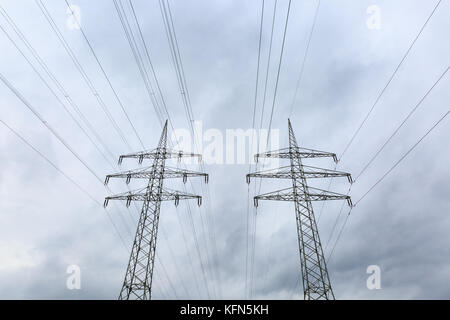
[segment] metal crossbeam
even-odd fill
[[[259,195],[254,197],[255,205],[257,208],[258,204],[258,200],[263,200],[286,201],[297,201],[295,200],[304,201],[316,201],[339,200],[347,200],[349,206],[352,206],[352,204],[350,196],[345,195],[311,187],[308,187],[308,191],[303,193],[297,194],[294,187],[284,189]],[[313,190],[314,192],[309,191],[309,190]]]
[[[304,165],[303,168],[307,169],[303,171],[306,178],[319,178],[342,177],[347,177],[350,183],[353,183],[351,176],[349,173],[309,166]],[[291,179],[294,177],[290,166],[285,166],[275,169],[273,169],[247,174],[247,183],[250,183],[250,177],[261,178],[289,179]]]
[[[128,185],[131,179],[150,179],[153,174],[152,167],[146,167],[144,168],[131,170],[123,172],[107,175],[105,181],[106,186],[111,178],[125,178]],[[204,177],[205,183],[208,183],[209,179],[208,174],[200,172],[193,171],[185,169],[181,169],[166,167],[163,174],[164,179],[175,178],[182,178],[184,183],[186,182],[188,177],[193,177],[200,176]]]
[[[181,160],[181,158],[190,157],[197,157],[200,163],[203,157],[199,154],[192,153],[188,153],[181,151],[165,151],[156,149],[151,151],[145,151],[134,153],[123,155],[119,157],[118,165],[122,164],[123,159],[129,158],[133,158],[138,159],[140,165],[144,159],[149,159],[153,160],[158,159],[176,159]]]
[[[289,159],[293,156],[300,158],[316,158],[331,157],[337,164],[337,157],[335,153],[333,153],[305,148],[299,148],[298,145],[296,149],[289,148],[285,148],[274,151],[269,151],[261,153],[255,155],[255,161],[258,162],[259,158],[272,158]]]
[[[194,194],[184,193],[180,191],[164,188],[160,194],[154,194],[148,195],[147,188],[143,188],[141,189],[111,196],[105,198],[104,206],[106,207],[110,200],[125,200],[127,208],[131,203],[131,201],[170,201],[174,200],[177,207],[179,200],[196,199],[198,200],[198,205],[200,206],[202,202],[202,197]]]
[[[291,179],[293,187],[255,196],[254,204],[257,208],[259,200],[290,201],[294,202],[295,207],[300,257],[300,261],[304,299],[335,299],[331,285],[312,205],[312,201],[346,200],[349,206],[353,206],[349,196],[311,187],[307,183],[308,178],[346,177],[352,184],[352,179],[349,173],[303,165],[302,158],[315,158],[330,157],[337,163],[336,154],[317,150],[298,147],[290,120],[288,120],[289,136],[289,147],[283,149],[261,153],[255,156],[256,162],[260,158],[278,158],[290,160],[290,165],[276,169],[257,172],[248,174],[246,178],[249,184],[251,178]]]

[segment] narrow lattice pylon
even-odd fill
[[[252,177],[263,178],[288,179],[292,180],[292,187],[260,195],[254,196],[254,203],[257,208],[259,200],[293,201],[295,206],[302,280],[304,295],[304,299],[311,300],[335,298],[332,288],[313,210],[312,201],[338,200],[345,199],[351,207],[351,200],[349,196],[309,187],[307,183],[307,178],[320,178],[347,177],[350,183],[352,183],[351,175],[348,173],[308,166],[302,164],[302,158],[332,157],[337,163],[336,155],[332,153],[299,147],[292,128],[290,120],[288,120],[289,136],[289,147],[275,151],[269,151],[255,155],[256,162],[260,158],[278,158],[290,160],[290,165],[276,169],[247,174],[247,184]]]
[[[157,149],[119,156],[119,165],[124,158],[137,158],[140,165],[146,158],[153,161],[152,166],[108,175],[105,180],[106,185],[111,178],[125,178],[128,185],[131,179],[144,179],[148,181],[147,186],[141,189],[106,197],[104,205],[107,206],[110,200],[125,200],[128,207],[132,201],[139,201],[143,202],[139,220],[122,288],[118,300],[126,300],[130,299],[147,300],[151,299],[152,291],[152,282],[156,248],[161,202],[173,200],[177,206],[180,200],[189,199],[196,199],[201,206],[201,196],[190,194],[162,187],[164,179],[173,178],[182,178],[184,183],[188,177],[201,176],[208,182],[208,175],[204,173],[167,167],[165,163],[167,159],[187,157],[198,157],[201,161],[201,155],[169,150],[167,146],[167,120],[166,121]]]

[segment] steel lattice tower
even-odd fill
[[[143,201],[143,204],[135,236],[123,285],[119,296],[119,300],[137,299],[142,300],[151,300],[152,279],[154,266],[161,201],[174,200],[176,206],[182,199],[197,199],[200,206],[202,197],[200,196],[163,188],[163,180],[169,178],[182,178],[185,183],[188,177],[203,176],[208,183],[208,175],[204,173],[166,167],[166,159],[188,157],[198,157],[201,161],[201,155],[169,150],[167,146],[167,121],[166,121],[158,146],[153,150],[119,156],[119,165],[124,158],[137,158],[140,165],[145,158],[153,160],[152,166],[144,168],[108,175],[105,181],[106,185],[110,178],[126,178],[127,185],[132,178],[141,179],[148,179],[147,187],[117,195],[106,197],[104,205],[107,206],[109,200],[125,200],[128,207],[132,201]]]
[[[302,164],[302,158],[332,157],[337,164],[337,156],[332,153],[298,147],[298,145],[289,119],[288,121],[289,133],[289,147],[275,151],[271,151],[255,155],[256,162],[260,158],[278,158],[290,160],[290,166],[283,167],[273,170],[268,170],[247,174],[247,183],[250,183],[250,177],[266,178],[287,179],[292,179],[292,187],[260,195],[254,196],[254,205],[258,207],[258,200],[294,201],[295,207],[302,278],[304,294],[304,299],[312,300],[323,299],[335,299],[330,281],[312,205],[312,201],[317,201],[347,199],[349,206],[353,206],[349,196],[335,193],[311,187],[307,183],[307,178],[347,177],[350,183],[352,183],[351,175],[348,173],[308,166]]]

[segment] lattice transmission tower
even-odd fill
[[[294,201],[296,216],[302,280],[304,295],[304,299],[310,300],[325,299],[335,299],[330,281],[312,205],[312,201],[336,200],[345,199],[351,207],[351,200],[349,196],[318,189],[308,186],[307,179],[312,178],[345,177],[352,183],[351,175],[348,173],[308,166],[302,164],[302,159],[308,158],[331,157],[337,164],[337,156],[333,153],[303,148],[298,146],[290,121],[288,119],[289,137],[289,147],[275,151],[270,151],[255,155],[256,162],[260,158],[278,158],[290,160],[290,165],[271,170],[267,170],[248,174],[246,183],[250,183],[251,177],[263,178],[286,179],[292,179],[292,187],[260,195],[254,196],[254,206],[258,207],[258,200]]]
[[[201,176],[208,182],[208,175],[204,173],[167,167],[165,161],[169,159],[187,157],[198,157],[201,162],[201,155],[179,151],[173,151],[167,148],[167,121],[166,121],[157,149],[119,156],[119,165],[124,158],[137,158],[140,164],[146,159],[153,160],[153,164],[149,167],[108,175],[105,180],[106,185],[111,178],[125,178],[127,184],[133,179],[144,179],[148,180],[146,188],[106,197],[103,205],[108,206],[109,200],[125,200],[128,207],[132,201],[142,201],[143,203],[123,285],[118,300],[126,300],[130,299],[147,300],[151,299],[152,290],[152,282],[161,202],[173,200],[177,206],[180,200],[189,199],[197,199],[199,207],[203,197],[169,189],[163,187],[164,179],[173,178],[182,178],[185,183],[188,177]]]

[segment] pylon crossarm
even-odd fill
[[[346,200],[351,208],[352,204],[350,196],[336,193],[320,189],[309,187],[307,192],[295,193],[293,188],[292,187],[268,193],[259,195],[254,197],[254,204],[257,208],[259,200],[288,201],[293,201],[297,200],[302,201],[314,201],[337,200]]]
[[[137,169],[118,173],[107,175],[105,181],[105,185],[109,183],[110,178],[125,178],[127,184],[133,179],[150,179],[154,176],[153,167],[147,167],[143,168]],[[194,177],[199,176],[204,177],[206,183],[208,183],[209,178],[208,174],[205,173],[188,170],[166,167],[163,174],[164,179],[169,178],[182,178],[184,183],[186,182],[188,177]]]
[[[197,199],[198,205],[199,206],[201,206],[202,202],[202,196],[186,193],[180,191],[164,188],[160,198],[161,201],[175,201],[175,205],[178,206],[179,200]]]
[[[312,201],[316,201],[337,200],[347,200],[349,207],[353,206],[351,199],[352,198],[348,195],[336,193],[329,191],[312,187],[308,187],[308,191],[306,194],[307,198],[309,195],[309,200]]]
[[[105,199],[104,206],[106,207],[110,200],[121,200],[126,201],[127,208],[131,203],[133,201],[175,201],[175,205],[177,206],[180,200],[197,199],[199,207],[202,202],[202,197],[197,195],[191,194],[169,189],[163,189],[162,193],[156,194],[148,194],[147,187],[144,188],[119,194],[106,197]]]
[[[312,166],[302,165],[306,178],[319,178],[340,177],[347,177],[348,181],[353,184],[353,180],[350,173],[344,172],[328,169],[316,167]]]
[[[206,184],[207,183],[209,182],[209,175],[206,173],[188,170],[186,169],[180,169],[176,168],[166,167],[164,173],[164,178],[182,178],[184,183],[186,182],[188,177],[203,177]]]
[[[177,159],[181,160],[181,158],[190,157],[197,157],[200,163],[203,157],[199,154],[191,153],[181,151],[169,150],[165,150],[155,149],[150,151],[146,151],[122,155],[119,158],[118,164],[120,165],[125,158],[134,158],[139,160],[139,163],[142,163],[144,159],[154,159],[158,158],[171,159],[177,158]]]
[[[331,157],[337,163],[337,157],[335,153],[333,153],[305,148],[301,148],[297,147],[292,149],[288,148],[285,148],[274,151],[270,151],[261,153],[255,155],[255,160],[257,163],[259,158],[273,158],[290,159],[294,157],[301,158],[312,158]]]
[[[260,178],[290,179],[295,178],[295,174],[292,173],[291,166],[286,166],[275,169],[266,170],[253,173],[247,174],[247,183],[251,183],[250,182],[251,177]],[[353,182],[350,174],[348,173],[332,170],[314,167],[303,165],[304,170],[303,173],[306,178],[317,178],[340,177],[347,177],[350,183]]]

